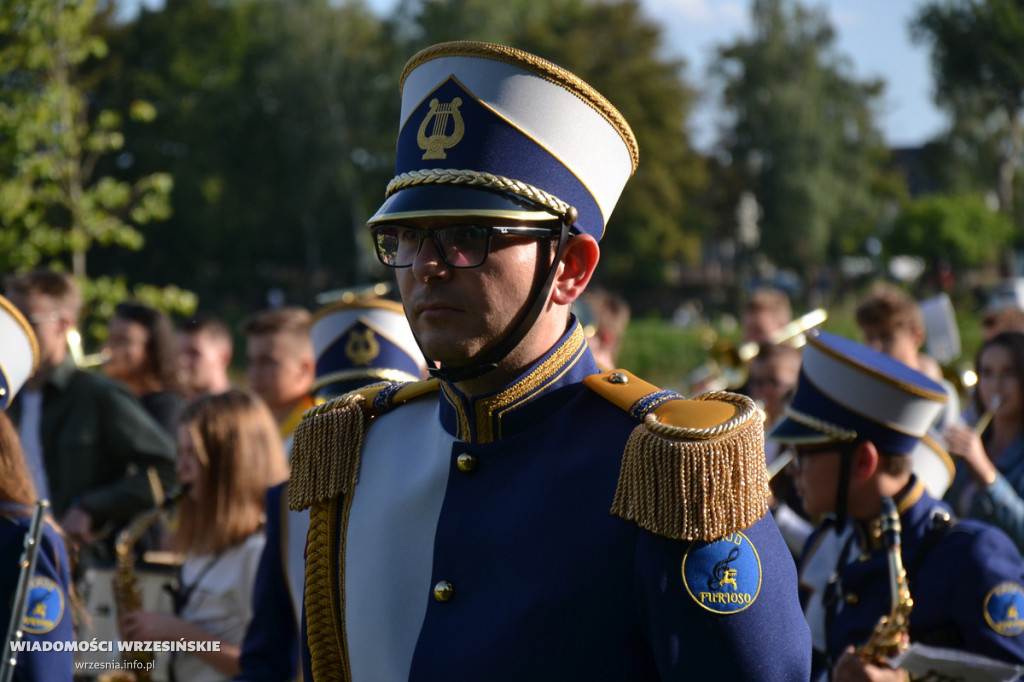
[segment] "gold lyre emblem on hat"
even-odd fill
[[[417,138],[418,146],[425,151],[421,159],[446,159],[446,150],[452,148],[460,142],[465,132],[464,122],[458,108],[462,103],[462,99],[457,97],[445,105],[435,98],[430,101],[430,110],[419,127]],[[432,120],[430,135],[426,133],[428,125]],[[452,130],[448,132],[450,121]]]
[[[373,330],[367,329],[362,331],[357,330],[353,330],[345,346],[344,353],[356,366],[367,366],[375,358],[380,354],[380,346],[375,337]]]

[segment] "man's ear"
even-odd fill
[[[856,446],[851,467],[851,473],[853,480],[867,480],[877,471],[880,463],[880,454],[874,444],[870,441],[863,441]]]
[[[600,257],[600,251],[597,241],[589,234],[577,234],[570,237],[567,243],[552,286],[551,301],[559,305],[571,305],[584,290],[589,282],[592,276]]]

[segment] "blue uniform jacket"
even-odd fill
[[[73,642],[74,637],[68,591],[71,581],[64,543],[53,526],[46,522],[26,605],[26,614],[22,622],[25,643],[30,647],[44,643]],[[24,538],[30,523],[29,509],[4,504],[0,509],[0,621],[5,629],[10,621],[10,610],[20,571],[19,560],[23,552]],[[22,650],[17,656],[14,679],[28,681],[43,680],[52,681],[71,680],[73,675],[73,651],[40,651]]]
[[[794,563],[770,513],[745,530],[713,543],[668,540],[610,513],[626,442],[637,423],[627,413],[581,384],[583,377],[599,372],[577,326],[553,350],[505,390],[491,396],[468,397],[443,381],[439,390],[376,418],[365,441],[352,503],[337,505],[331,579],[354,679],[474,681],[485,680],[807,680],[810,663],[809,633],[799,606]],[[304,619],[303,677],[312,679],[307,625]],[[309,555],[317,551],[311,529]]]
[[[942,522],[933,520],[949,513],[949,507],[928,495],[923,486],[915,477],[897,500],[902,528],[902,559],[908,574],[910,591],[913,602],[909,633],[911,642],[962,650],[1013,663],[1024,663],[1024,621],[1017,613],[1024,614],[1024,565],[1014,544],[1001,530],[973,520],[961,520],[942,532]],[[840,568],[836,611],[829,632],[829,654],[834,662],[847,645],[862,646],[881,617],[891,611],[887,550],[870,542],[863,527],[857,526],[861,554]]]
[[[283,682],[297,678],[299,662],[299,634],[297,609],[293,606],[286,573],[287,567],[285,560],[287,550],[283,526],[287,517],[282,497],[286,490],[286,483],[269,488],[266,497],[266,542],[257,571],[253,593],[253,616],[247,628],[240,659],[241,673],[234,679],[247,682]]]

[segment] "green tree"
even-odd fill
[[[90,29],[96,13],[96,0],[31,0],[0,5],[0,83],[6,96],[0,101],[0,252],[0,271],[22,271],[50,261],[69,269],[82,283],[88,304],[107,293],[130,294],[126,282],[120,278],[90,279],[86,257],[95,246],[117,244],[137,252],[144,244],[141,226],[169,215],[170,174],[152,173],[128,183],[96,171],[102,158],[121,151],[125,142],[122,111],[108,109],[90,113],[88,84],[79,77],[80,67],[90,59],[102,59],[107,53],[107,44]],[[131,292],[165,308],[188,310],[194,303],[188,292],[137,285]],[[137,99],[124,108],[134,120],[149,121],[156,115],[151,104]]]
[[[362,2],[243,0],[225,3],[202,0],[180,0],[157,12],[144,12],[131,24],[111,28],[110,42],[117,55],[116,65],[104,77],[104,98],[120,103],[141,95],[153,102],[161,114],[155,125],[139,131],[130,147],[133,163],[124,173],[132,178],[162,167],[171,169],[177,181],[170,229],[158,237],[160,248],[132,267],[172,271],[181,282],[201,293],[208,307],[247,310],[266,304],[267,290],[279,287],[291,301],[308,304],[322,290],[384,276],[367,246],[362,244],[365,221],[380,200],[392,172],[394,130],[398,119],[397,84],[402,62],[393,57],[382,24]]]
[[[859,248],[865,237],[877,229],[884,207],[883,197],[899,191],[881,169],[887,155],[871,111],[884,89],[878,80],[858,81],[852,74],[850,61],[836,51],[834,31],[824,11],[806,8],[789,0],[755,0],[753,4],[754,36],[720,48],[712,72],[724,81],[724,102],[732,118],[721,139],[721,150],[762,206],[761,250],[778,265],[792,267],[805,274],[838,253]]]
[[[977,267],[998,261],[999,252],[1012,242],[1014,231],[1013,224],[1007,216],[992,209],[982,196],[974,194],[956,195],[930,195],[907,203],[895,221],[892,231],[882,242],[886,252],[891,255],[913,254],[934,262],[944,259],[957,268]]]
[[[970,153],[975,156],[973,167],[981,167],[990,186],[995,185],[1002,211],[1014,215],[1014,187],[1017,171],[1024,157],[1024,6],[1017,0],[952,0],[927,3],[917,14],[911,25],[912,35],[917,42],[930,44],[933,70],[936,81],[936,101],[950,112],[954,119],[953,137],[961,147],[972,151],[958,154],[961,160]]]

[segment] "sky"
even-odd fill
[[[887,84],[878,115],[878,123],[890,147],[915,146],[935,137],[947,126],[946,118],[933,104],[933,85],[927,45],[913,45],[909,32],[909,21],[926,0],[800,0],[805,7],[824,7],[836,32],[838,52],[851,60],[856,79],[882,78]],[[662,24],[667,47],[688,61],[688,80],[695,84],[707,84],[706,69],[713,58],[715,47],[751,33],[750,0],[640,0],[648,16]],[[713,139],[716,119],[716,92],[705,92],[693,123],[695,142],[699,148],[705,148]]]
[[[933,86],[927,46],[912,44],[909,33],[909,20],[927,0],[799,0],[805,7],[824,7],[837,34],[837,50],[852,61],[853,75],[858,79],[881,78],[887,83],[877,120],[887,143],[892,147],[915,146],[935,137],[947,127],[946,117],[935,107],[932,97]],[[686,75],[688,83],[703,91],[691,125],[695,147],[706,152],[714,141],[716,125],[722,118],[717,108],[718,97],[707,79],[707,69],[717,46],[750,34],[750,0],[641,0],[642,7],[649,17],[662,25],[665,45],[670,55],[683,57],[688,64]],[[164,0],[119,0],[127,18],[140,4],[154,9],[162,6]],[[395,0],[367,0],[378,11],[385,12],[396,4]]]

